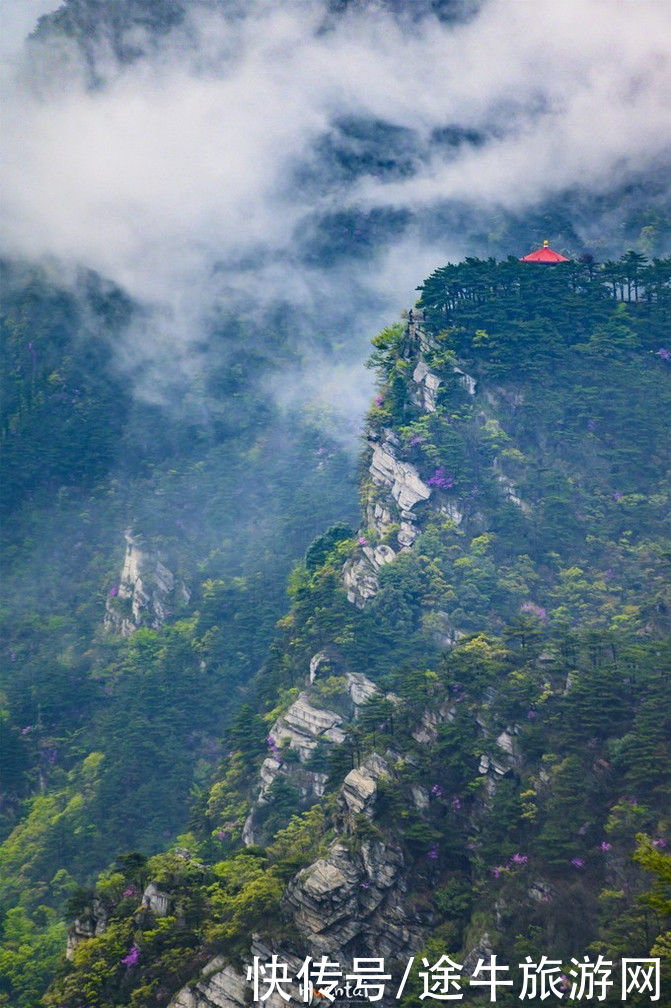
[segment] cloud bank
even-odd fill
[[[306,344],[319,357],[314,321],[330,315],[322,350],[325,368],[340,345],[339,367],[361,360],[373,329],[413,301],[413,289],[433,266],[464,253],[484,254],[459,227],[454,209],[487,232],[502,214],[520,215],[572,188],[596,198],[637,178],[665,179],[671,133],[671,8],[643,0],[490,1],[469,21],[453,23],[389,13],[383,6],[358,6],[332,17],[323,3],[262,1],[228,13],[218,5],[194,3],[186,20],[131,63],[118,62],[103,38],[98,53],[99,84],[92,88],[68,41],[47,38],[4,74],[4,162],[2,255],[51,263],[61,273],[84,266],[101,272],[155,313],[123,351],[127,364],[144,363],[142,394],[159,398],[168,373],[196,374],[201,364],[198,349],[217,305],[253,314],[262,329],[264,308],[280,301],[295,307]],[[570,220],[574,235],[589,237],[594,231],[594,216]],[[127,38],[140,37],[143,27],[129,23]]]

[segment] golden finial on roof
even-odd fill
[[[546,240],[544,240],[543,245],[544,247],[548,247],[549,246],[549,242],[546,238]]]

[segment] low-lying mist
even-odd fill
[[[619,251],[652,223],[653,251],[663,252],[650,210],[663,217],[667,207],[671,16],[664,4],[607,2],[443,4],[332,4],[308,2],[125,4],[114,12],[70,0],[8,64],[3,81],[5,167],[2,254],[47,264],[61,282],[81,267],[97,271],[124,289],[144,310],[117,349],[117,361],[140,397],[152,402],[199,401],[202,375],[211,367],[212,333],[220,317],[243,319],[245,346],[267,347],[277,307],[291,315],[289,354],[268,386],[284,403],[322,400],[350,417],[340,424],[348,439],[370,396],[370,377],[361,368],[371,334],[414,300],[414,288],[435,264],[467,254],[522,254],[545,237],[575,253],[587,246],[600,257]]]

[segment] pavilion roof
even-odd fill
[[[527,255],[520,258],[520,261],[527,262],[547,263],[551,264],[571,261],[568,258],[550,248],[547,239],[541,248]]]

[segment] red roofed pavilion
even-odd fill
[[[553,264],[571,261],[559,253],[551,249],[547,240],[545,240],[541,248],[525,256],[520,258],[520,261],[525,262]]]

